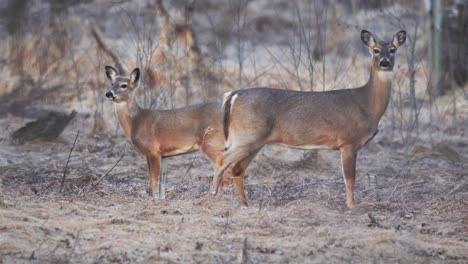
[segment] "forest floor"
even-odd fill
[[[239,207],[233,186],[228,186],[217,196],[208,195],[208,190],[213,171],[212,164],[198,152],[167,159],[167,199],[153,201],[146,192],[149,186],[145,160],[135,154],[123,137],[97,136],[81,133],[70,158],[64,186],[61,193],[61,182],[69,152],[81,122],[74,120],[59,139],[53,142],[34,142],[18,145],[10,141],[6,130],[2,131],[0,150],[0,263],[32,262],[37,263],[97,262],[228,263],[303,263],[307,262],[324,263],[431,263],[435,262],[456,263],[468,263],[468,183],[467,179],[468,129],[466,122],[454,127],[439,128],[443,136],[437,141],[408,145],[395,138],[388,126],[382,127],[376,138],[359,152],[355,209],[349,210],[345,207],[345,192],[338,151],[301,151],[282,147],[270,146],[261,151],[247,171],[246,189],[250,207]],[[10,131],[26,121],[11,116],[0,119],[1,125]],[[123,152],[124,157],[96,188],[92,186],[115,165]],[[78,114],[77,120],[86,118]]]

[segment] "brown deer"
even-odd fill
[[[224,146],[224,139],[222,131],[222,118],[221,103],[210,103],[169,110],[153,110],[140,108],[136,98],[136,90],[139,84],[140,72],[138,68],[134,69],[129,76],[120,76],[117,70],[110,66],[105,67],[106,74],[112,83],[111,89],[106,93],[106,97],[114,102],[116,115],[125,134],[136,151],[146,157],[149,169],[151,196],[155,199],[156,188],[160,186],[159,177],[162,172],[161,159],[165,157],[173,156],[194,151],[198,149],[214,163],[216,169],[221,165],[222,153]],[[234,180],[238,191],[245,200],[243,193],[243,186]],[[244,172],[244,170],[233,168],[234,173]],[[159,197],[164,199],[164,195],[159,188]]]
[[[240,169],[244,169],[265,144],[277,144],[295,148],[306,149],[322,148],[340,150],[343,176],[345,181],[347,197],[346,201],[348,208],[354,207],[354,194],[356,159],[358,150],[378,133],[378,123],[385,111],[389,102],[393,75],[393,69],[396,51],[406,41],[406,32],[402,30],[397,33],[390,42],[378,41],[370,32],[363,30],[360,35],[363,42],[369,49],[372,57],[372,66],[368,82],[360,88],[327,91],[323,92],[304,92],[266,88],[253,88],[226,93],[223,100],[224,116],[225,152],[223,156],[223,164],[215,174],[211,191],[214,196],[217,192],[223,172],[231,166],[236,166]],[[242,171],[236,175],[245,175]]]

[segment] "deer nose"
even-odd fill
[[[387,68],[385,67],[390,67],[391,65],[391,64],[390,60],[385,57],[379,62],[379,66],[382,67]]]
[[[108,98],[111,99],[115,98],[114,97],[114,96],[113,92],[109,91],[104,95]]]

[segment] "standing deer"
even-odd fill
[[[155,198],[159,177],[162,172],[161,158],[187,153],[199,149],[215,164],[217,169],[221,164],[224,141],[222,130],[222,117],[221,104],[217,103],[203,104],[170,110],[153,110],[141,108],[137,101],[135,91],[139,83],[140,71],[137,67],[132,71],[129,77],[119,75],[116,69],[110,66],[105,66],[106,76],[112,81],[111,89],[104,95],[114,102],[115,112],[122,128],[129,141],[137,152],[146,157],[149,170],[151,196]],[[245,171],[234,168],[230,173],[234,172],[234,182],[241,197],[245,198],[242,185],[235,178],[242,178],[238,173]],[[159,196],[164,197],[160,190]]]
[[[304,92],[266,88],[254,88],[225,93],[223,98],[224,118],[225,151],[223,155],[222,165],[215,174],[211,191],[213,195],[217,194],[219,185],[224,171],[231,166],[236,166],[241,169],[245,169],[262,147],[267,144],[277,144],[295,148],[306,149],[322,148],[340,150],[341,154],[342,171],[346,187],[347,198],[346,203],[349,209],[354,207],[354,194],[356,159],[358,150],[378,133],[378,123],[385,111],[389,102],[393,75],[393,69],[396,51],[406,41],[406,32],[402,30],[397,33],[390,42],[378,41],[370,32],[363,30],[360,35],[363,42],[369,49],[372,57],[372,66],[368,83],[358,88],[319,92]],[[244,176],[243,171],[237,174]],[[246,206],[245,200],[240,200]]]

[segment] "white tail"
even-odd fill
[[[267,144],[278,144],[291,147],[304,149],[323,148],[340,150],[344,180],[346,185],[347,197],[347,206],[351,208],[354,204],[353,192],[355,183],[355,171],[357,151],[366,143],[374,137],[378,130],[378,124],[388,105],[393,75],[392,74],[397,48],[405,42],[407,32],[399,31],[390,42],[377,41],[370,32],[363,30],[361,34],[361,39],[371,52],[372,58],[372,67],[369,80],[366,84],[359,88],[338,90],[322,92],[304,92],[283,90],[267,88],[253,88],[227,93],[224,99],[224,131],[226,142],[226,151],[223,156],[223,164],[215,175],[212,188],[212,194],[216,194],[223,173],[229,166],[237,166],[241,169],[245,169],[261,148]]]
[[[222,125],[222,112],[220,103],[211,103],[170,110],[156,110],[144,109],[139,106],[135,97],[135,91],[138,86],[140,72],[138,68],[134,69],[129,77],[121,76],[112,66],[106,66],[106,75],[112,82],[112,88],[106,93],[106,97],[112,100],[115,104],[115,110],[117,117],[124,132],[136,151],[145,156],[148,163],[151,192],[152,197],[155,197],[157,187],[160,187],[159,178],[162,169],[161,158],[190,152],[198,149],[202,152],[215,164],[215,168],[219,168],[224,144]],[[243,191],[243,185],[238,187],[242,199],[246,200]],[[164,197],[160,189],[159,196]],[[236,186],[242,183],[236,182]]]

